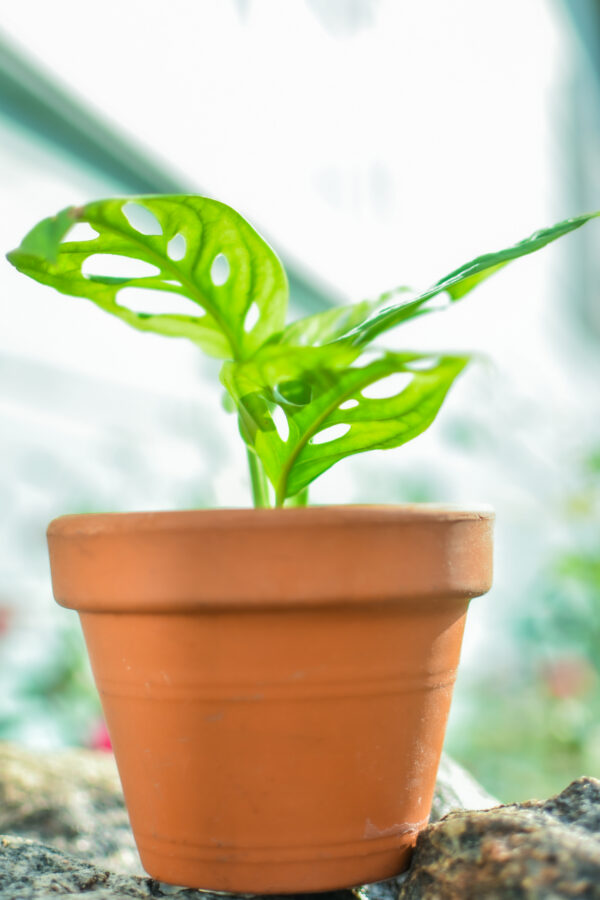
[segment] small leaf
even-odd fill
[[[461,266],[441,279],[429,289],[408,302],[390,306],[346,333],[343,337],[351,336],[358,346],[364,346],[381,334],[414,317],[436,310],[428,306],[428,302],[441,293],[447,293],[453,302],[461,299],[483,281],[513,260],[535,252],[561,237],[579,228],[592,219],[600,216],[600,211],[566,220],[555,225],[537,232],[513,246],[503,250],[482,255]]]
[[[352,304],[333,308],[295,321],[286,327],[278,342],[295,346],[320,346],[338,339],[364,323],[389,302],[392,297],[398,294],[408,294],[412,292],[410,288],[402,286],[384,294],[372,301],[367,300]]]
[[[75,211],[71,208],[67,208],[56,215],[45,219],[38,223],[24,238],[20,248],[23,253],[48,259],[52,262],[56,262],[60,243],[64,237],[76,222]]]
[[[186,337],[215,357],[244,359],[283,329],[288,293],[286,274],[276,254],[240,215],[226,205],[213,200],[191,195],[122,197],[95,202],[79,208],[71,207],[37,225],[24,239],[21,246],[7,255],[10,262],[23,273],[68,295],[83,297],[135,328],[174,337]],[[199,307],[199,315],[152,314],[132,310],[119,301],[119,291],[125,287],[142,287],[187,297]],[[156,274],[134,277],[116,277],[110,272],[86,275],[82,267],[91,256],[101,260],[104,253],[150,264]],[[88,223],[98,234],[91,240],[66,242],[62,240],[75,223]],[[251,330],[244,326],[250,310],[254,318]]]
[[[347,343],[336,343],[324,348],[283,348],[265,347],[248,362],[226,364],[223,369],[223,381],[238,404],[244,403],[251,385],[253,398],[262,397],[262,413],[277,403],[287,417],[289,432],[285,442],[280,437],[271,417],[268,427],[254,416],[251,443],[275,489],[278,505],[305,488],[319,475],[346,456],[369,450],[393,448],[411,440],[427,428],[435,417],[449,388],[469,360],[463,356],[433,356],[428,354],[375,352],[375,358],[363,366],[358,352]],[[294,406],[280,401],[279,379],[287,368],[302,383],[311,385],[312,399],[306,406]],[[363,389],[395,373],[405,373],[411,376],[410,382],[391,397],[372,399],[364,396]],[[335,426],[344,426],[347,433],[339,436],[330,431]],[[241,432],[247,437],[250,432],[244,427]]]

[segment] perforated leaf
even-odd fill
[[[250,355],[284,325],[288,291],[285,272],[275,253],[241,216],[225,204],[206,198],[188,195],[115,198],[69,208],[38,224],[24,239],[20,247],[8,254],[9,261],[23,273],[68,295],[83,297],[135,328],[174,337],[187,337],[213,356],[242,359]],[[85,267],[99,253],[151,264],[152,274],[116,276],[86,273]],[[120,290],[133,287],[165,292],[165,313],[134,311],[118,301]],[[198,306],[198,316],[169,313],[169,294],[188,298]],[[64,241],[75,224],[87,223],[98,235],[88,240]]]
[[[435,417],[451,385],[468,361],[465,356],[434,356],[426,354],[378,352],[366,363],[349,344],[340,343],[326,348],[264,348],[252,361],[224,365],[222,378],[240,409],[242,434],[259,457],[274,487],[278,504],[301,491],[319,475],[344,457],[368,450],[393,448],[409,441],[427,428]],[[410,377],[410,381],[390,396],[365,397],[364,390],[398,372]],[[275,413],[278,407],[286,417],[288,435],[279,435]],[[336,425],[340,435],[329,432]]]

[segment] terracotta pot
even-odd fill
[[[54,593],[58,602],[79,612],[120,773],[131,822],[145,869],[156,879],[205,889],[258,893],[322,891],[385,879],[406,868],[419,829],[427,823],[469,599],[490,589],[493,514],[426,507],[324,507],[277,510],[239,510],[70,516],[52,521],[48,533]]]

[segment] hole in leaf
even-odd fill
[[[430,371],[436,368],[440,362],[439,358],[436,357],[432,358],[426,358],[414,360],[406,364],[407,368],[411,370],[411,371],[422,372]]]
[[[259,319],[260,315],[260,309],[257,303],[253,302],[248,310],[244,320],[244,332],[251,332],[254,327],[257,323]]]
[[[374,349],[368,349],[358,358],[353,368],[364,368],[372,363],[381,359],[381,351]]]
[[[400,394],[412,381],[414,377],[411,373],[403,372],[398,372],[390,375],[368,386],[362,390],[362,396],[368,399],[386,399]]]
[[[356,399],[350,399],[339,405],[339,410],[346,410],[354,408],[359,405],[359,401]]]
[[[184,258],[187,247],[186,240],[183,234],[179,233],[170,240],[167,246],[167,254],[171,260],[178,261]]]
[[[282,408],[276,405],[272,412],[272,416],[278,435],[283,442],[286,442],[289,436],[289,424],[286,416]]]
[[[223,286],[227,281],[230,274],[230,266],[228,260],[224,253],[218,253],[211,266],[210,275],[212,281],[215,286]]]
[[[182,283],[176,280],[163,279],[163,283],[168,285],[172,285],[178,287],[182,287]]]
[[[77,222],[69,231],[63,239],[63,242],[80,241],[87,241],[92,240],[99,236],[99,232],[94,229],[88,222]]]
[[[169,292],[138,287],[127,287],[120,290],[118,294],[118,304],[135,312],[146,313],[153,315],[162,314],[192,315],[196,317],[201,316],[203,311],[192,301],[185,297]]]
[[[82,264],[82,274],[87,277],[92,276],[105,276],[121,278],[136,278],[160,275],[160,270],[155,266],[142,260],[135,259],[128,257],[109,254],[91,254]]]
[[[142,234],[147,235],[162,235],[162,227],[155,214],[141,204],[129,201],[121,208],[124,214],[131,227]]]
[[[351,427],[351,425],[346,423],[341,423],[329,427],[316,434],[310,441],[311,444],[322,444],[334,441],[342,437],[347,434]]]

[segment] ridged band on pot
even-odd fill
[[[132,824],[145,868],[157,879],[206,889],[261,893],[319,891],[388,878],[406,866],[419,829],[427,822],[469,600],[490,588],[492,513],[425,507],[329,507],[281,510],[237,510],[73,516],[55,520],[48,531],[54,593],[59,603],[78,610],[117,759]]]

